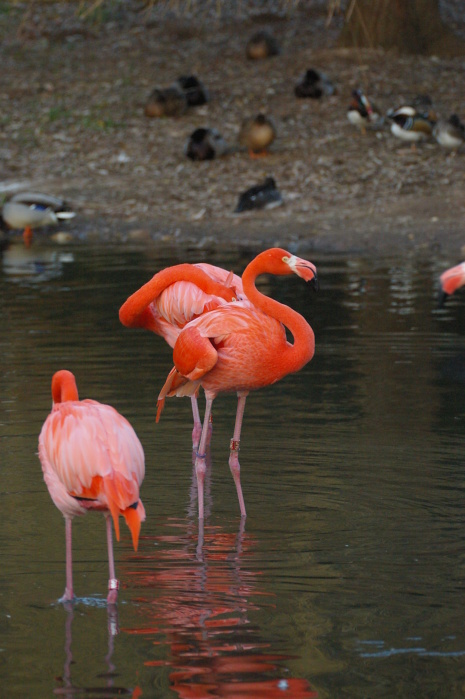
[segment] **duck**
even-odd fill
[[[243,121],[239,134],[239,141],[241,145],[245,146],[248,150],[250,157],[255,158],[268,155],[268,148],[275,139],[276,135],[276,129],[273,120],[261,112],[256,116]]]
[[[206,104],[209,100],[209,93],[200,80],[194,75],[189,75],[187,76],[181,76],[177,79],[176,83],[184,93],[186,97],[188,107],[200,106]]]
[[[185,152],[187,157],[194,161],[212,160],[221,156],[228,152],[229,148],[227,143],[219,132],[214,128],[198,128],[191,133],[186,143]]]
[[[273,177],[269,176],[261,184],[255,185],[240,194],[237,206],[234,213],[239,213],[256,209],[274,208],[284,203],[280,192]]]
[[[457,150],[465,141],[465,126],[456,114],[450,116],[448,120],[439,120],[434,127],[433,131],[433,135],[438,143],[443,147],[451,151]]]
[[[360,89],[354,89],[352,92],[352,98],[347,111],[347,117],[350,123],[359,127],[364,135],[366,132],[366,126],[370,124],[375,124],[380,121],[381,117],[378,109],[366,96]]]
[[[174,83],[166,88],[155,88],[151,93],[148,98],[144,108],[145,116],[153,118],[172,117],[182,116],[187,110],[188,106],[188,102],[186,94],[178,83]]]
[[[2,219],[10,229],[23,229],[23,239],[26,246],[30,246],[33,236],[33,229],[57,224],[61,220],[68,220],[77,215],[67,205],[63,199],[55,196],[34,192],[18,192],[2,206]]]
[[[413,100],[412,105],[404,105],[394,109],[390,109],[387,113],[387,117],[392,120],[391,129],[392,134],[400,139],[411,143],[414,147],[417,142],[425,140],[431,137],[437,120],[436,115],[432,108],[431,99],[427,96],[419,96]]]
[[[307,98],[318,99],[324,96],[332,96],[335,92],[335,86],[325,74],[316,70],[311,67],[295,85],[294,92],[297,98]]]
[[[251,36],[246,46],[246,55],[249,60],[260,60],[279,55],[280,49],[278,42],[272,33],[266,30],[259,30]]]

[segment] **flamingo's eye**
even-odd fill
[[[289,257],[287,256],[283,256],[282,261],[286,263],[290,262],[289,261]]]

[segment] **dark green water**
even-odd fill
[[[169,400],[160,424],[155,425],[156,397],[171,365],[170,350],[158,336],[121,327],[117,313],[121,303],[156,271],[171,263],[206,260],[241,272],[254,253],[180,253],[112,248],[32,249],[26,264],[22,247],[5,252],[0,278],[0,435],[2,473],[0,547],[0,696],[10,697],[222,697],[339,697],[462,697],[465,691],[465,537],[464,478],[465,294],[454,297],[442,312],[435,308],[436,281],[443,268],[459,260],[416,259],[373,261],[315,256],[322,289],[315,295],[299,278],[268,279],[260,288],[304,314],[316,332],[316,357],[300,373],[249,397],[241,445],[242,484],[249,518],[242,524],[227,461],[236,403],[234,396],[218,397],[214,407],[214,429],[204,531],[199,532],[192,475],[190,402]],[[104,519],[95,513],[74,523],[76,605],[68,610],[56,602],[64,588],[64,521],[47,493],[36,452],[38,433],[51,407],[50,378],[59,367],[74,371],[81,395],[113,405],[132,422],[145,448],[147,473],[141,493],[147,513],[138,554],[132,550],[126,528],[115,550],[118,576],[122,584],[117,616],[108,617],[106,603],[107,566]]]

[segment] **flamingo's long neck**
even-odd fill
[[[66,370],[62,370],[55,373],[52,380],[52,398],[54,404],[62,403],[68,401],[79,401],[79,396],[74,375],[70,372]]]
[[[254,305],[268,315],[283,323],[291,332],[294,340],[293,344],[288,343],[284,355],[281,359],[286,366],[289,373],[297,371],[313,358],[315,347],[315,340],[313,330],[303,316],[289,307],[259,292],[255,285],[255,280],[259,275],[268,271],[264,266],[259,256],[248,265],[242,276],[243,287],[245,295]]]
[[[235,295],[233,290],[215,281],[202,270],[188,263],[184,263],[167,268],[157,273],[153,278],[127,299],[120,309],[119,316],[121,323],[128,327],[144,327],[147,323],[148,306],[170,285],[179,281],[187,281],[193,283],[206,293],[224,298],[228,302],[233,300]]]

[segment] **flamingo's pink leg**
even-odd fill
[[[192,446],[193,450],[197,450],[200,441],[202,430],[202,425],[199,410],[197,398],[195,395],[191,395],[191,401],[192,411],[194,424],[192,434]]]
[[[66,549],[66,585],[64,593],[59,602],[65,602],[72,601],[74,596],[73,593],[72,559],[72,520],[68,518],[65,518],[65,527]]]
[[[113,549],[112,530],[112,523],[110,514],[106,514],[105,517],[106,521],[107,543],[108,550],[109,574],[107,604],[115,604],[117,601],[119,585],[119,581],[116,579],[115,572]]]
[[[238,392],[238,401],[233,439],[231,439],[230,446],[229,466],[235,482],[239,503],[242,518],[246,516],[246,512],[240,479],[240,466],[238,457],[240,441],[241,430],[246,400],[248,392]]]
[[[196,475],[197,479],[198,495],[199,519],[204,519],[204,482],[206,470],[206,450],[208,439],[211,412],[213,399],[208,399],[207,397],[203,426],[198,450],[196,455],[195,464]]]

